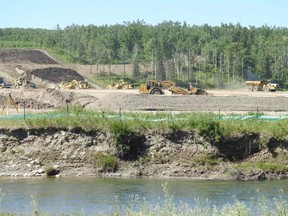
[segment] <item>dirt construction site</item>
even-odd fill
[[[57,88],[58,84],[62,82],[69,82],[73,80],[90,80],[92,75],[88,68],[79,70],[67,65],[62,64],[50,56],[46,52],[39,50],[17,49],[0,49],[0,77],[6,83],[12,83],[19,77],[28,77],[31,82],[35,83],[36,88],[27,87],[13,88],[0,88],[0,109],[8,108],[10,112],[2,112],[2,115],[17,114],[16,108],[7,102],[8,94],[12,97],[17,106],[19,113],[23,112],[25,106],[26,112],[41,112],[78,104],[87,109],[103,111],[130,111],[134,112],[139,111],[166,111],[173,112],[200,111],[228,113],[237,113],[258,112],[270,114],[284,114],[288,113],[287,92],[283,91],[267,92],[260,91],[254,92],[248,91],[243,84],[243,89],[235,90],[211,90],[207,89],[208,95],[173,95],[167,90],[164,95],[139,94],[139,89],[122,89],[118,90],[110,89],[102,89],[92,83],[90,89],[61,89]]]

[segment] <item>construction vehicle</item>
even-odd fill
[[[176,94],[189,95],[208,95],[207,91],[201,88],[194,87],[190,82],[189,85],[189,86],[187,90],[183,88],[179,87],[173,86],[170,87],[169,90],[172,94]]]
[[[89,83],[87,81],[83,80],[79,81],[78,82],[78,87],[81,89],[89,89],[90,87]]]
[[[83,81],[81,81],[73,80],[70,82],[62,82],[56,87],[59,89],[89,89],[90,87],[89,83],[86,81],[81,80]]]
[[[36,87],[35,83],[33,83],[26,79],[21,77],[18,77],[18,78],[14,80],[14,87],[17,88],[23,87],[28,88],[36,88]]]
[[[0,88],[12,88],[13,85],[8,83],[5,83],[3,79],[1,77],[0,79]]]
[[[275,92],[278,86],[278,84],[269,82],[266,80],[262,80],[260,81],[247,81],[246,80],[245,85],[249,87],[248,89],[251,91],[264,91],[269,92],[267,91]]]
[[[122,80],[120,80],[117,82],[115,82],[109,85],[108,86],[109,89],[134,89],[134,85],[132,84],[130,84],[121,79]]]
[[[176,83],[171,81],[166,81],[158,82],[154,80],[149,80],[145,83],[147,84],[142,84],[141,83],[139,92],[145,94],[164,94],[164,93],[163,89],[168,88],[172,86],[176,86]]]

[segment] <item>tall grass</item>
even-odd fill
[[[231,197],[231,203],[227,203],[220,207],[212,206],[209,204],[209,200],[202,200],[198,198],[195,198],[188,203],[182,202],[175,202],[174,196],[171,194],[170,189],[167,183],[163,183],[162,186],[164,197],[161,201],[152,205],[148,203],[145,199],[141,199],[138,195],[131,196],[131,200],[129,204],[125,206],[119,206],[118,210],[112,215],[142,216],[192,216],[190,215],[197,216],[244,216],[265,215],[286,216],[288,207],[287,202],[283,197],[283,191],[279,191],[279,195],[271,201],[264,196],[256,189],[255,193],[259,196],[253,201],[252,198],[249,206],[235,198]]]
[[[226,119],[218,119],[216,114],[212,113],[204,113],[198,112],[174,114],[161,112],[149,114],[147,113],[127,113],[105,112],[86,110],[79,106],[75,106],[68,109],[62,109],[54,113],[50,113],[48,117],[28,117],[25,119],[6,119],[0,121],[0,127],[4,128],[8,128],[17,126],[37,129],[38,128],[47,128],[51,127],[72,129],[70,128],[81,128],[88,131],[99,130],[109,130],[114,134],[118,143],[121,133],[131,133],[138,130],[161,129],[170,130],[174,132],[181,130],[196,130],[205,138],[213,142],[218,142],[222,136],[229,136],[237,134],[257,134],[265,139],[267,137],[272,137],[277,140],[284,140],[288,132],[288,120],[271,121],[258,119],[248,120]]]

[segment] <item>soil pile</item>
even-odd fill
[[[60,91],[56,89],[47,88],[49,89],[42,91],[27,90],[21,91],[14,91],[12,94],[13,101],[16,103],[18,108],[23,109],[21,108],[33,109],[37,110],[38,109],[52,110],[56,108],[66,107],[70,107],[74,105],[78,105],[84,107],[88,106],[99,99],[91,95],[84,94],[73,92]],[[14,109],[13,103],[7,102],[7,98],[9,97],[7,92],[0,94],[0,110],[6,105],[11,108]]]
[[[50,57],[43,52],[39,50],[35,50],[17,49],[0,49],[0,63],[11,63],[15,64],[24,63],[45,64],[58,64],[60,63]]]
[[[37,69],[30,72],[30,74],[35,76],[41,79],[56,83],[65,82],[70,82],[73,80],[81,81],[84,80],[84,77],[80,75],[80,74],[73,70],[65,68],[52,67],[48,67],[50,68]]]

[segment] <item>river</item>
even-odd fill
[[[211,207],[216,206],[217,209],[221,209],[225,204],[234,203],[236,199],[250,207],[252,200],[256,200],[258,195],[257,191],[269,200],[272,200],[280,195],[280,189],[284,199],[288,201],[288,181],[283,180],[275,181],[215,181],[183,179],[161,179],[139,178],[98,178],[80,177],[68,178],[0,178],[0,211],[27,215],[31,215],[34,208],[43,213],[48,214],[70,214],[75,212],[90,215],[102,213],[105,214],[111,213],[121,206],[128,206],[131,202],[131,196],[135,195],[139,196],[140,200],[145,199],[146,203],[153,205],[164,200],[164,194],[162,186],[166,181],[171,195],[173,195],[175,204],[182,202],[189,204],[192,207],[196,205],[195,198],[199,199],[201,203]]]

